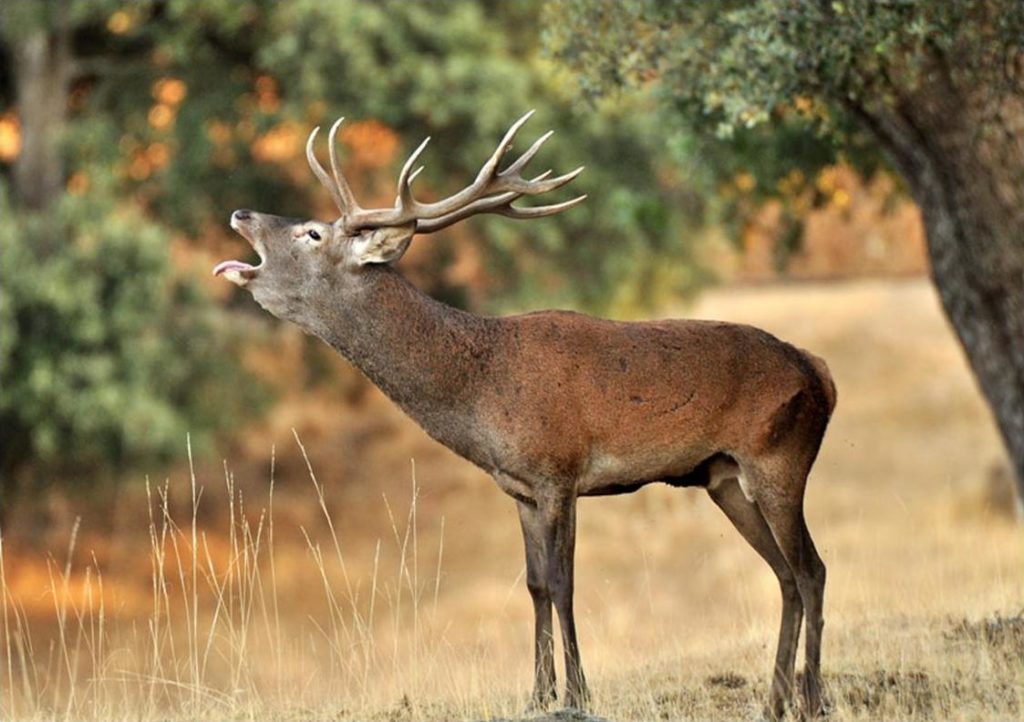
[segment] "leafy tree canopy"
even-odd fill
[[[237,337],[214,311],[194,283],[174,276],[167,254],[167,234],[130,207],[117,208],[103,199],[66,197],[50,216],[12,214],[9,202],[0,198],[2,263],[0,267],[0,364],[4,377],[0,416],[3,439],[0,466],[8,494],[13,475],[30,459],[39,473],[57,473],[62,481],[89,479],[100,469],[122,469],[137,461],[164,461],[180,456],[186,434],[192,431],[202,451],[207,433],[258,408],[262,397],[256,386],[240,383],[232,349]]]
[[[934,80],[934,57],[942,57],[957,80],[965,82],[995,66],[1013,65],[1024,42],[1024,4],[975,0],[933,3],[898,0],[863,0],[837,1],[767,0],[709,3],[650,0],[554,0],[546,7],[546,46],[553,55],[576,73],[579,92],[590,98],[600,98],[626,88],[654,88],[669,121],[693,132],[692,151],[714,184],[745,170],[756,179],[755,196],[777,196],[795,170],[805,179],[840,157],[869,175],[883,162],[877,141],[858,121],[861,108],[898,105],[904,90]],[[1007,73],[1005,91],[1015,89]]]
[[[1024,41],[1024,7],[1020,3],[974,0],[952,3],[865,0],[805,2],[794,0],[706,3],[647,0],[554,0],[549,7],[548,43],[554,53],[578,73],[583,92],[597,96],[613,88],[658,77],[663,88],[695,117],[714,124],[720,136],[731,136],[737,129],[752,127],[787,109],[826,124],[834,122],[834,106],[846,101],[872,104],[894,103],[900,88],[926,82],[935,51],[956,65],[950,69],[964,78],[997,65],[1018,62],[1016,54]],[[832,108],[815,107],[814,102],[827,102]]]

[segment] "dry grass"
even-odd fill
[[[309,451],[282,437],[273,474],[247,467],[235,474],[202,468],[151,486],[149,501],[127,496],[107,512],[117,520],[108,541],[90,533],[91,518],[62,530],[64,550],[48,557],[17,538],[1,549],[0,719],[426,719],[515,717],[529,692],[532,617],[514,508],[485,476],[431,442],[376,395],[356,414],[303,436]],[[808,522],[828,567],[824,669],[836,719],[1006,719],[1024,711],[1024,574],[1022,527],[987,502],[988,469],[1003,458],[995,430],[927,283],[914,281],[719,290],[686,314],[752,322],[828,358],[839,388],[839,407],[807,492]],[[764,697],[778,620],[778,590],[771,573],[699,491],[652,488],[627,497],[581,501],[576,615],[598,714],[613,719],[715,719],[752,717]]]

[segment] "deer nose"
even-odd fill
[[[241,221],[246,221],[251,219],[253,212],[247,209],[238,209],[233,212],[232,216],[232,220]]]

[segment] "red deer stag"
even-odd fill
[[[527,582],[535,610],[535,683],[531,703],[540,708],[555,699],[552,604],[558,616],[565,659],[567,706],[583,707],[589,699],[578,648],[572,604],[577,497],[630,493],[654,481],[678,487],[702,487],[777,575],[782,595],[781,628],[767,713],[772,719],[782,717],[791,691],[801,620],[806,612],[805,712],[821,712],[819,669],[825,568],[808,533],[802,508],[805,485],[835,403],[835,389],[825,362],[754,327],[683,319],[625,324],[557,310],[500,318],[473,315],[440,303],[417,290],[393,268],[417,233],[432,233],[478,213],[496,213],[523,220],[551,215],[578,205],[586,196],[558,204],[521,209],[512,203],[523,196],[547,193],[570,182],[582,169],[551,179],[548,172],[529,180],[520,174],[551,133],[542,136],[503,171],[498,168],[529,113],[513,124],[471,184],[448,198],[427,204],[412,196],[413,166],[427,142],[419,146],[401,170],[394,207],[365,210],[358,205],[337,161],[335,136],[340,120],[329,131],[331,174],[314,157],[315,129],[306,146],[308,162],[341,211],[337,221],[298,220],[238,209],[231,215],[231,226],[249,241],[261,259],[257,266],[233,260],[220,263],[213,272],[247,289],[263,308],[315,335],[349,359],[435,439],[491,474],[501,489],[516,500],[525,542]]]

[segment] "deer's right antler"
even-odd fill
[[[313,146],[319,128],[314,129],[307,142],[306,153],[311,169],[331,194],[341,213],[341,220],[346,232],[352,234],[368,229],[415,224],[415,233],[431,233],[476,214],[497,213],[511,218],[526,219],[548,216],[571,208],[586,199],[583,195],[562,203],[526,208],[513,207],[512,203],[522,196],[543,194],[566,185],[582,172],[582,166],[566,174],[550,179],[550,170],[531,179],[524,179],[520,173],[554,131],[549,131],[543,135],[503,172],[498,170],[501,159],[509,149],[518,131],[533,114],[532,109],[512,125],[471,184],[449,197],[433,203],[421,203],[412,196],[411,183],[423,168],[411,169],[429,141],[429,137],[410,155],[399,175],[396,201],[393,208],[365,209],[359,206],[338,162],[335,137],[343,118],[333,123],[328,136],[332,174],[328,174],[315,157]]]

